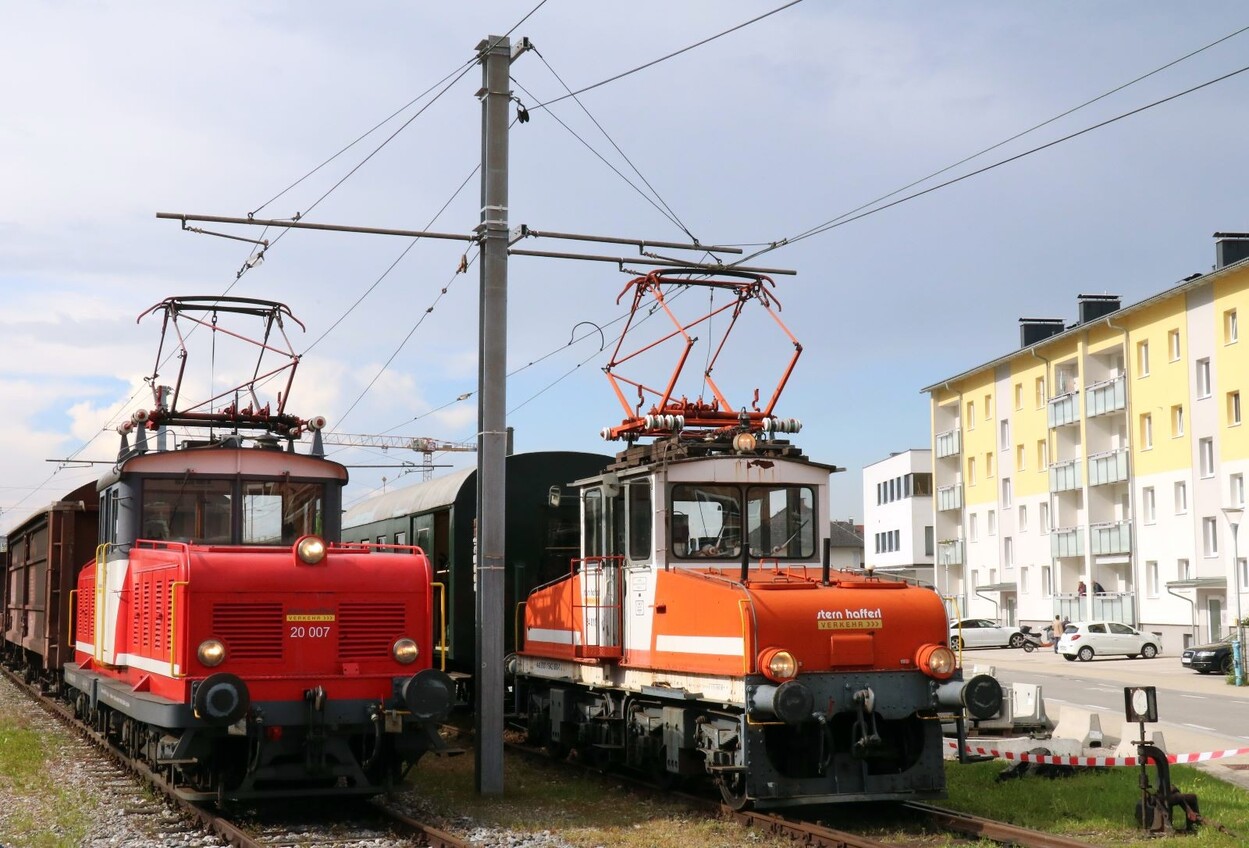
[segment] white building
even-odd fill
[[[933,522],[932,451],[928,449],[912,449],[892,454],[888,458],[866,466],[863,470],[864,500],[864,543],[866,564],[880,571],[885,571],[932,585],[935,541]]]

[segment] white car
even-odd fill
[[[1141,657],[1152,660],[1159,652],[1158,638],[1151,634],[1146,634],[1126,624],[1112,621],[1073,622],[1066,627],[1058,645],[1058,651],[1067,661],[1091,661],[1095,656],[1122,655],[1130,658]]]
[[[950,644],[953,649],[958,650],[969,648],[998,647],[1018,648],[1024,644],[1024,636],[1018,627],[1003,625],[991,620],[978,618],[966,618],[950,622]]]

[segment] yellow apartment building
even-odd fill
[[[1249,315],[1249,234],[1216,234],[1216,268],[1127,307],[1110,295],[1080,295],[1076,323],[1053,319],[1020,319],[1021,348],[924,388],[931,400],[936,587],[953,611],[1043,628],[1057,615],[1076,621],[1108,618],[1162,634],[1164,652],[1175,655],[1187,645],[1222,636],[1240,615],[1249,617],[1248,529],[1237,546],[1231,524],[1243,515],[1249,455],[1249,432],[1242,424],[1241,396],[1249,379],[1249,339],[1239,340],[1238,316]]]

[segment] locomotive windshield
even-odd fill
[[[741,554],[742,539],[746,540],[751,557],[806,559],[815,556],[816,530],[814,519],[814,490],[809,487],[795,486],[745,487],[705,484],[681,484],[673,486],[671,495],[672,553],[681,558],[713,557],[718,558],[738,558]]]
[[[326,488],[324,482],[296,482],[280,480],[194,479],[145,479],[143,486],[140,538],[211,544],[290,545],[302,535],[323,533]]]

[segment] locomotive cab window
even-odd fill
[[[813,490],[807,487],[780,486],[776,487],[750,487],[747,491],[747,512],[751,556],[804,559],[814,556],[816,549],[815,515]]]
[[[319,483],[302,483],[283,481],[244,481],[242,504],[242,544],[292,544],[301,536],[322,533],[324,503],[324,485]]]
[[[197,542],[222,544],[232,542],[231,529],[232,488],[230,480],[195,479],[180,478],[176,479],[151,479],[144,481],[139,538],[160,541]]]
[[[673,556],[684,558],[714,557],[735,559],[741,556],[744,538],[751,558],[808,559],[816,554],[815,496],[813,488],[796,486],[748,487],[744,491],[738,487],[707,484],[679,484],[672,487],[670,536]]]
[[[174,478],[144,480],[139,538],[157,541],[193,542],[212,544],[290,545],[302,535],[324,533],[325,484],[307,482]]]
[[[739,487],[707,484],[678,484],[673,486],[670,501],[672,527],[671,534],[673,556],[685,558],[713,557],[730,558],[739,556],[741,551],[742,497]]]

